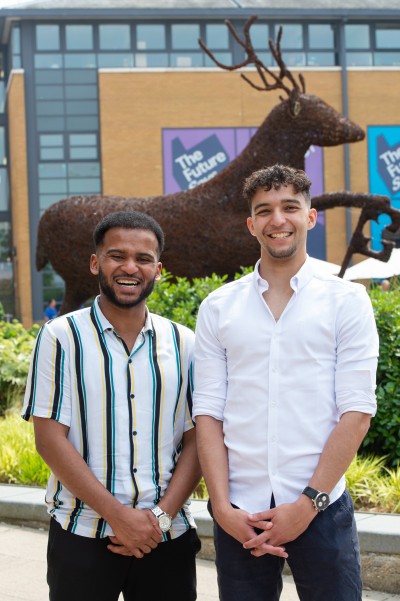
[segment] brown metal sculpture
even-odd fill
[[[166,234],[166,243],[163,259],[166,269],[176,276],[201,277],[214,273],[233,274],[242,266],[253,264],[258,257],[259,249],[256,241],[249,237],[246,225],[247,208],[242,198],[243,180],[254,170],[279,162],[304,169],[304,156],[310,145],[331,146],[359,141],[364,138],[363,130],[328,105],[319,97],[306,94],[303,76],[299,76],[299,84],[285,66],[280,49],[281,29],[276,44],[270,41],[271,51],[280,69],[279,75],[270,71],[257,56],[251,43],[249,30],[256,17],[252,17],[245,23],[243,42],[228,21],[227,24],[232,34],[246,52],[246,61],[234,66],[225,66],[218,62],[201,41],[201,46],[219,67],[233,70],[250,64],[255,65],[263,86],[257,86],[245,74],[241,76],[254,87],[266,91],[280,89],[288,96],[271,111],[241,154],[211,180],[191,190],[168,195],[145,198],[135,198],[104,196],[79,196],[60,200],[45,211],[39,223],[36,263],[39,272],[49,260],[56,272],[64,279],[66,287],[61,314],[75,309],[97,292],[97,280],[88,274],[88,263],[92,249],[92,233],[96,224],[108,213],[121,210],[138,210],[149,214],[160,223]],[[371,216],[371,202],[379,197],[381,202],[373,214],[386,213],[397,219],[387,198],[341,192],[334,195],[325,194],[313,199],[313,206],[321,210],[335,206],[356,206],[362,208],[358,231],[351,243],[351,253],[360,252],[388,260],[392,243],[387,242],[383,253],[377,254],[367,248],[367,239],[362,236],[362,227]]]

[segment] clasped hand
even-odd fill
[[[261,556],[267,553],[271,553],[271,549],[281,549],[283,544],[294,540],[305,531],[316,514],[312,508],[300,508],[297,503],[286,503],[274,508],[248,516],[249,523],[262,532],[244,542],[243,547],[250,550],[251,554],[257,557]],[[287,557],[287,553],[273,553],[271,554]]]
[[[151,511],[147,509],[142,510],[129,508],[125,507],[122,518],[120,517],[111,524],[115,535],[108,537],[111,543],[106,547],[113,553],[126,556],[133,556],[140,558],[155,549],[162,540],[162,533],[159,527],[157,520]]]

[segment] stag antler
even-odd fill
[[[247,58],[243,61],[235,65],[226,65],[220,62],[205,44],[202,39],[199,39],[199,44],[204,51],[218,67],[231,71],[239,69],[249,65],[254,65],[258,73],[263,85],[257,85],[248,78],[245,74],[241,74],[241,77],[254,88],[260,91],[268,91],[276,89],[281,89],[285,91],[289,98],[291,111],[294,117],[298,114],[300,107],[298,100],[300,93],[305,93],[305,82],[302,74],[299,74],[300,87],[293,75],[287,68],[282,56],[280,43],[282,35],[282,26],[279,27],[277,38],[275,43],[270,39],[268,43],[272,54],[276,62],[280,69],[279,75],[277,75],[267,67],[257,54],[251,41],[250,32],[250,28],[257,19],[257,16],[252,16],[245,23],[243,27],[244,40],[242,40],[229,20],[224,21],[236,42],[243,48]],[[290,81],[292,88],[288,87],[284,82],[285,77]],[[274,81],[270,84],[267,79],[266,74]],[[280,98],[283,101],[282,95]]]

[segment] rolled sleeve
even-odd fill
[[[371,302],[364,288],[359,288],[350,302],[346,303],[345,310],[340,313],[340,324],[338,324],[338,331],[337,364],[335,376],[335,388],[337,408],[340,416],[349,411],[358,411],[373,416],[376,412],[376,398],[375,394],[376,382],[376,373],[379,350],[379,340]]]
[[[226,353],[217,336],[216,317],[209,303],[203,302],[199,310],[196,327],[195,350],[195,385],[193,401],[193,417],[200,415],[207,415],[223,421],[227,390],[227,370]]]
[[[33,416],[53,419],[69,427],[71,423],[71,404],[69,378],[65,376],[68,372],[68,356],[57,337],[51,331],[51,322],[40,330],[32,354],[23,407],[22,417],[29,422]]]

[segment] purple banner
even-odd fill
[[[182,129],[163,129],[162,134],[164,185],[164,193],[168,194],[190,189],[209,180],[226,167],[247,145],[258,128],[238,127],[240,128],[204,128]],[[321,147],[311,147],[305,157],[305,169],[312,182],[311,192],[314,197],[324,192],[323,171],[323,152]],[[309,233],[308,246],[308,252],[314,257],[325,259],[325,217],[323,212],[318,215],[317,226]]]

